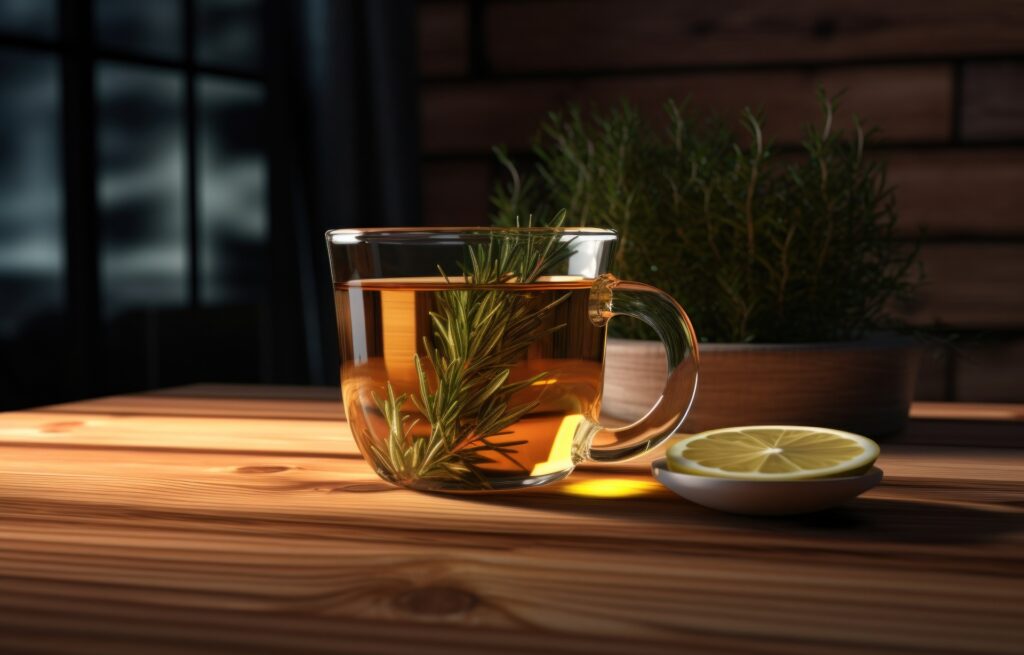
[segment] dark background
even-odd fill
[[[336,333],[323,234],[329,227],[415,224],[419,219],[416,82],[416,8],[413,2],[207,0],[0,0],[0,409],[200,381],[336,384]]]
[[[693,1],[649,0],[569,1],[521,0],[509,1],[421,3],[419,25],[423,213],[426,224],[472,224],[486,212],[493,177],[498,173],[489,146],[504,143],[514,152],[525,153],[543,114],[569,101],[613,103],[624,97],[656,115],[667,97],[690,98],[695,105],[736,113],[746,105],[765,109],[769,130],[784,145],[798,142],[800,125],[818,118],[814,92],[819,83],[832,92],[845,91],[845,110],[881,127],[883,142],[875,153],[890,162],[890,180],[896,187],[903,234],[911,237],[923,226],[928,232],[921,252],[927,278],[913,305],[898,309],[931,345],[920,376],[919,399],[1024,402],[1024,3],[1011,0],[906,0]]]
[[[919,398],[1024,402],[1024,2],[1005,1],[788,2],[588,1],[152,0],[0,0],[0,409],[200,381],[335,384],[335,334],[322,232],[334,226],[486,224],[488,195],[497,170],[489,146],[503,143],[528,163],[529,139],[543,114],[568,102],[614,102],[624,97],[655,113],[667,97],[690,97],[696,105],[734,112],[747,104],[765,108],[771,130],[784,144],[797,141],[801,123],[815,118],[814,88],[846,89],[845,108],[884,128],[878,155],[889,160],[906,236],[927,228],[922,255],[929,281],[903,316],[935,339],[922,371]]]

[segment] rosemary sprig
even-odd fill
[[[735,128],[731,118],[668,102],[665,130],[630,103],[586,112],[576,108],[551,113],[539,127],[531,174],[521,175],[504,149],[494,152],[507,173],[497,182],[492,197],[496,225],[512,225],[517,215],[564,205],[575,224],[616,229],[620,233],[612,272],[621,277],[653,284],[676,298],[698,322],[700,339],[715,342],[794,342],[856,339],[873,330],[901,326],[891,312],[902,308],[921,277],[914,240],[899,236],[896,198],[879,155],[868,156],[875,132],[855,120],[844,130],[838,117],[839,97],[819,92],[822,120],[806,127],[801,153],[775,147],[763,115],[744,109]],[[634,337],[654,338],[644,323],[612,322],[611,331]]]
[[[439,266],[442,277],[455,288],[438,293],[438,311],[430,313],[434,336],[433,344],[424,336],[424,356],[413,356],[419,384],[418,394],[396,394],[389,381],[385,397],[373,397],[388,426],[385,448],[368,439],[377,461],[393,479],[489,485],[480,465],[503,459],[526,472],[526,468],[516,458],[517,448],[526,441],[501,438],[511,434],[506,430],[538,405],[539,399],[513,405],[512,396],[549,376],[545,371],[523,380],[510,381],[511,369],[527,348],[544,335],[565,326],[544,327],[544,317],[568,297],[567,293],[537,310],[531,304],[531,295],[520,291],[497,289],[494,285],[531,283],[573,254],[569,244],[556,233],[507,232],[482,244],[468,247],[463,272],[465,286],[453,282]],[[409,400],[430,425],[429,435],[414,436],[415,421],[402,410]],[[559,228],[566,218],[564,209],[549,224]]]

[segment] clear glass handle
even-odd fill
[[[640,319],[652,327],[663,342],[667,358],[668,376],[663,393],[646,415],[630,425],[618,428],[606,428],[595,423],[592,427],[594,435],[586,456],[595,461],[617,461],[639,455],[661,444],[681,426],[693,402],[697,390],[699,359],[696,335],[689,319],[680,305],[668,294],[654,287],[642,283],[620,280],[610,275],[604,275],[597,279],[591,289],[590,302],[590,319],[597,325],[605,325],[613,316],[628,316]]]

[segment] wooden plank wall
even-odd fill
[[[813,91],[820,82],[832,90],[846,89],[845,107],[884,129],[884,140],[876,152],[889,160],[905,234],[928,231],[922,254],[927,280],[915,302],[901,309],[910,321],[934,338],[921,375],[920,399],[1024,402],[1024,3],[1014,0],[979,0],[946,3],[918,0],[868,4],[853,0],[797,0],[785,3],[733,0],[712,3],[681,0],[435,0],[420,3],[422,165],[425,221],[433,226],[486,224],[490,189],[497,171],[489,147],[500,143],[523,154],[543,113],[567,102],[613,102],[625,96],[648,112],[657,112],[665,98],[690,96],[697,105],[733,112],[747,104],[764,106],[775,135],[784,143],[797,140],[800,123],[816,116]]]

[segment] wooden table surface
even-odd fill
[[[721,514],[689,504],[654,483],[644,461],[604,467],[586,466],[560,485],[512,495],[465,497],[428,495],[396,489],[380,481],[360,458],[343,421],[335,390],[207,386],[93,400],[0,415],[0,652],[167,653],[183,652],[530,653],[1024,653],[1024,407],[920,404],[907,434],[883,444],[884,484],[843,508],[802,518],[756,519]]]

